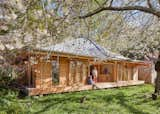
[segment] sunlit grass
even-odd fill
[[[29,114],[27,113],[42,114],[134,114],[155,114],[160,112],[160,99],[153,101],[151,98],[151,93],[152,95],[154,89],[153,86],[149,85],[144,85],[142,86],[138,86],[126,87],[110,89],[99,90],[87,91],[75,92],[71,93],[57,94],[48,95],[40,97],[27,97],[23,99],[19,99],[17,98],[15,93],[13,92],[9,93],[4,96],[1,96],[0,103],[0,113],[19,113],[24,114],[22,113]],[[84,96],[86,96],[86,101],[85,99],[84,103],[80,103],[80,99]]]

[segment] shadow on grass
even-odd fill
[[[150,113],[144,112],[134,107],[133,105],[127,103],[131,102],[129,100],[134,96],[125,96],[123,92],[121,92],[113,96],[107,98],[107,96],[106,95],[107,100],[106,98],[106,101],[113,101],[111,100],[115,99],[119,102],[116,102],[121,105],[123,107],[130,111],[130,113],[141,114],[148,114]],[[129,99],[126,98],[130,97],[129,98]]]
[[[133,94],[130,96],[126,96],[123,92],[119,92],[116,94],[104,95],[103,97],[98,95],[96,97],[96,94],[92,96],[92,94],[89,94],[88,97],[87,101],[90,102],[96,102],[97,99],[101,100],[107,103],[111,103],[115,100],[117,101],[116,103],[128,110],[130,113],[141,114],[150,114],[147,112],[145,112],[135,107],[136,104],[131,104],[130,101],[131,99],[132,101]],[[69,102],[74,103],[80,103],[80,97],[81,99],[82,95],[67,95],[66,98],[64,94],[64,97],[58,97],[48,98],[44,100],[39,100],[38,102],[43,104],[46,105],[44,108],[34,113],[37,114],[43,113],[51,108],[57,108],[57,105],[61,105],[69,103]],[[133,98],[133,100],[139,99],[137,103],[140,105],[140,104],[148,102],[148,100],[146,100],[142,99],[142,95],[140,98],[138,94],[135,95],[137,96]],[[70,109],[66,107],[65,110],[66,112],[70,113],[76,111],[76,109],[74,109],[70,108]],[[59,108],[61,108],[60,106]],[[98,96],[98,99],[97,98]]]
[[[43,113],[51,108],[57,108],[57,105],[67,104],[69,102],[76,103],[80,103],[80,101],[81,97],[77,96],[75,96],[71,95],[70,97],[66,96],[68,97],[62,97],[64,98],[58,97],[50,98],[43,100],[39,100],[38,103],[42,103],[42,104],[46,105],[44,108],[34,113],[34,114],[38,114]],[[68,108],[68,113],[70,113],[76,110],[73,109],[74,110],[71,109],[70,111]],[[59,108],[61,108],[60,106]]]

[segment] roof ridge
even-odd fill
[[[83,38],[86,39],[92,43],[95,47],[95,48],[99,50],[99,52],[100,52],[105,56],[107,56],[106,51],[105,53],[103,49],[103,52],[102,49],[101,49],[97,46],[98,44],[90,39],[88,38]]]

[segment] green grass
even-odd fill
[[[160,114],[160,99],[153,101],[151,98],[151,94],[152,94],[154,90],[153,86],[149,85],[144,85],[142,86],[138,86],[126,87],[110,89],[99,90],[87,91],[68,93],[47,95],[42,97],[27,97],[23,99],[19,99],[16,97],[17,93],[12,91],[7,91],[2,89],[0,98],[0,114],[7,114],[5,113],[12,114],[10,113],[25,114],[57,114]],[[88,97],[87,98],[85,102],[80,104],[80,100],[84,95]]]

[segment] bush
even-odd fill
[[[15,78],[16,80],[17,74],[14,69],[14,68],[10,66],[6,66],[4,67],[0,67],[0,87],[8,87],[11,82],[12,82]]]

